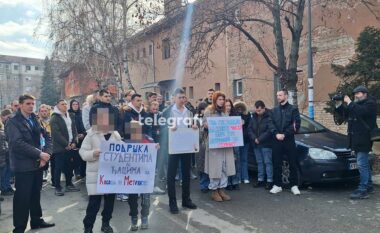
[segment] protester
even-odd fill
[[[95,121],[96,123],[96,119],[94,119],[94,117],[98,108],[108,108],[109,110],[112,124],[116,126],[116,128],[119,124],[119,110],[111,104],[111,101],[112,97],[109,91],[103,89],[99,91],[99,101],[92,106],[90,112],[90,125],[92,125],[92,121]]]
[[[96,101],[94,94],[90,95],[89,94],[86,98],[86,102],[83,104],[82,115],[82,120],[84,127],[86,131],[90,129],[91,128],[90,119],[90,111],[93,105]]]
[[[131,99],[134,94],[136,94],[134,90],[127,90],[125,94],[123,100],[124,98],[125,103],[127,104],[131,102]]]
[[[151,102],[156,101],[157,101],[157,93],[153,92],[149,92],[147,96],[148,98],[148,106]]]
[[[255,102],[255,112],[248,128],[250,139],[254,146],[254,151],[258,168],[258,177],[257,182],[253,182],[253,187],[264,187],[268,190],[272,189],[273,185],[273,173],[272,150],[273,136],[271,130],[273,127],[272,117],[269,109],[266,109],[265,105],[263,101],[260,100]]]
[[[165,107],[165,102],[163,100],[163,96],[161,94],[157,94],[157,101],[159,104],[159,111],[161,112],[165,109],[166,105]]]
[[[275,136],[272,149],[273,149],[274,186],[270,191],[270,193],[275,194],[282,191],[282,165],[285,158],[284,155],[285,153],[290,169],[290,180],[291,192],[295,195],[301,195],[297,185],[298,176],[297,167],[297,154],[294,134],[300,129],[300,115],[298,109],[288,102],[288,92],[285,88],[277,92],[277,98],[279,105],[272,110],[273,114],[273,125],[272,134]]]
[[[206,142],[205,165],[205,173],[209,174],[210,181],[209,188],[212,192],[211,199],[217,202],[228,201],[232,198],[224,192],[224,188],[226,188],[228,184],[228,176],[235,175],[235,166],[233,150],[232,148],[209,148],[209,144]],[[208,106],[205,112],[204,117],[204,127],[208,129],[208,118],[213,117],[224,117],[228,116],[225,109],[225,94],[217,90],[213,95],[212,104]]]
[[[14,194],[14,190],[11,185],[11,179],[12,173],[10,165],[9,153],[7,154],[6,155],[6,164],[0,176],[1,178],[1,183],[0,181],[1,186],[0,191],[1,189],[1,195],[4,196],[11,196]],[[12,115],[12,111],[10,109],[6,109],[1,112],[1,120],[4,126],[5,126],[7,122]]]
[[[5,136],[4,127],[3,123],[0,120],[0,187],[1,185],[1,179],[3,170],[7,164],[6,161],[9,154],[8,146],[7,141]],[[0,198],[0,202],[4,200],[1,196]],[[1,202],[0,204],[0,215],[1,213]]]
[[[197,108],[197,113],[195,117],[195,120],[198,125],[198,127],[200,130],[200,147],[199,152],[195,154],[196,161],[196,165],[198,170],[199,178],[199,183],[201,191],[201,192],[206,193],[210,190],[208,188],[210,181],[208,174],[204,172],[205,170],[205,160],[206,146],[208,139],[208,133],[207,129],[204,128],[204,113],[207,107],[207,103],[202,101],[203,102],[200,102]]]
[[[19,97],[20,108],[9,120],[6,125],[6,133],[9,144],[10,162],[12,170],[15,172],[15,186],[16,190],[14,195],[13,204],[13,218],[14,228],[13,233],[23,233],[27,226],[29,215],[31,219],[30,223],[31,229],[45,228],[55,226],[55,224],[45,222],[42,218],[42,211],[40,201],[43,171],[40,168],[46,165],[46,162],[50,160],[51,148],[50,138],[42,128],[41,128],[33,111],[35,100],[33,96],[26,94]]]
[[[226,188],[228,190],[240,190],[241,177],[240,164],[240,147],[234,147],[233,150],[234,154],[235,166],[235,175],[228,177],[228,184]],[[233,103],[231,99],[226,99],[225,105],[226,113],[229,116],[237,116],[239,115],[236,111],[233,105]]]
[[[41,105],[40,105],[38,113],[38,120],[42,128],[45,129],[49,136],[50,138],[51,136],[50,117],[50,106],[43,104]],[[44,182],[47,181],[48,172],[49,164],[50,161],[49,160],[44,168],[43,180]]]
[[[213,97],[213,95],[215,91],[215,90],[211,88],[209,89],[208,89],[207,93],[207,97],[206,97],[202,100],[208,104],[208,105],[212,105]]]
[[[77,131],[77,143],[76,148],[75,150],[71,150],[71,155],[74,160],[74,170],[76,177],[78,180],[85,177],[86,173],[86,163],[81,158],[78,151],[80,148],[85,136],[86,136],[86,132],[82,119],[82,112],[80,108],[80,103],[76,100],[71,100],[70,103],[70,108],[68,111],[70,114],[74,116],[76,129]]]
[[[111,114],[112,110],[108,108],[98,108],[93,114],[94,119],[96,119],[91,129],[87,131],[87,135],[84,140],[80,149],[79,152],[83,160],[87,162],[86,175],[86,186],[89,197],[89,199],[86,211],[86,215],[83,221],[85,233],[92,233],[93,226],[95,222],[97,214],[100,208],[102,196],[104,200],[104,208],[102,212],[102,222],[101,231],[107,233],[112,233],[113,230],[110,224],[114,207],[115,194],[101,194],[97,192],[97,185],[99,161],[99,157],[101,152],[100,148],[102,141],[106,140],[117,141],[121,141],[121,137],[116,130]]]
[[[17,111],[19,108],[19,101],[17,100],[13,100],[15,101],[12,101],[11,105],[11,109],[13,113],[17,112]]]
[[[378,127],[376,122],[377,112],[376,100],[370,95],[368,89],[364,86],[359,86],[354,89],[355,98],[353,102],[348,95],[344,96],[344,106],[340,100],[336,102],[337,107],[336,112],[341,115],[344,119],[348,121],[348,127],[349,145],[352,150],[355,151],[360,177],[360,181],[357,189],[350,196],[351,199],[365,199],[369,197],[368,193],[372,193],[374,191],[373,187],[371,169],[369,162],[369,153],[372,147],[371,136],[371,130]]]
[[[169,154],[168,169],[167,176],[167,182],[169,201],[170,212],[173,214],[178,214],[179,210],[177,205],[175,185],[175,178],[177,171],[179,161],[181,161],[182,167],[182,177],[183,181],[182,186],[182,206],[186,208],[192,209],[196,209],[197,207],[190,198],[190,180],[191,158],[191,154]],[[192,125],[188,125],[183,122],[183,118],[192,119],[193,115],[184,105],[185,93],[182,89],[178,88],[173,92],[173,97],[175,104],[167,108],[163,113],[163,117],[167,123],[170,118],[174,121],[178,121],[169,129],[169,124],[161,127],[161,137],[163,137],[163,144],[159,143],[163,147],[169,147],[168,134],[170,130],[176,131],[178,128],[191,127],[196,129],[198,127],[194,124]]]
[[[248,111],[247,104],[241,101],[240,101],[235,103],[234,102],[234,107],[238,115],[241,116],[243,123],[243,132],[244,146],[239,147],[240,166],[241,176],[241,180],[246,184],[250,183],[249,179],[248,168],[248,153],[250,146],[250,141],[248,133],[248,127],[250,123],[251,119],[251,115]]]
[[[76,149],[77,141],[77,132],[75,124],[75,120],[74,116],[68,113],[67,108],[67,102],[64,100],[59,100],[56,105],[53,113],[51,117],[51,127],[52,133],[53,151],[52,172],[55,190],[55,195],[60,196],[64,195],[60,182],[61,175],[62,171],[65,175],[66,188],[65,191],[70,192],[74,192],[79,191],[79,188],[75,187],[72,182],[73,172],[73,163],[71,155],[72,151]]]
[[[159,103],[155,101],[154,101],[150,104],[150,108],[148,111],[145,115],[144,119],[145,123],[143,125],[143,132],[147,135],[152,138],[155,143],[159,143],[160,129],[159,123],[161,118],[161,114],[159,111]],[[165,194],[165,190],[164,192],[165,187],[160,187],[160,178],[164,177],[165,172],[163,171],[167,166],[167,155],[162,155],[158,152],[157,154],[161,156],[157,156],[156,169],[155,180],[154,191],[153,189],[154,194]]]
[[[149,229],[148,219],[150,204],[150,193],[144,193],[142,194],[129,194],[128,202],[130,209],[131,224],[130,231],[138,231],[138,201],[139,195],[141,200],[141,229]],[[132,120],[128,125],[127,131],[129,132],[130,138],[128,139],[124,139],[125,142],[130,143],[154,143],[154,140],[148,135],[144,132],[144,128],[140,125],[140,122]],[[156,144],[156,149],[159,149],[159,143]]]

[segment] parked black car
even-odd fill
[[[298,170],[299,176],[298,185],[314,183],[336,182],[349,181],[354,181],[359,179],[359,175],[356,158],[348,147],[348,138],[344,135],[330,130],[318,123],[303,115],[301,115],[301,127],[299,132],[296,136],[296,142],[298,154]],[[283,182],[285,185],[289,183],[289,176],[290,172],[288,163],[284,160],[283,169]],[[253,151],[254,150],[250,150],[249,162],[250,168],[257,171]]]

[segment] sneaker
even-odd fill
[[[274,185],[273,184],[272,190],[271,188],[270,193],[275,194],[282,192],[282,187],[281,187]]]
[[[153,190],[153,193],[156,194],[160,195],[165,194],[165,191],[161,189],[157,186],[155,186]]]
[[[350,196],[350,199],[356,200],[359,199],[368,199],[369,197],[368,193],[367,191],[363,191],[358,190],[354,191]]]
[[[79,192],[80,190],[80,189],[72,184],[66,186],[66,191],[69,192]]]
[[[250,181],[246,179],[245,181],[244,179],[244,184],[249,184],[250,182]]]
[[[117,194],[116,199],[118,201],[122,201],[122,194]]]
[[[199,178],[192,172],[191,173],[191,179],[195,180],[195,179]]]
[[[128,200],[128,195],[126,194],[122,194],[122,199],[120,199],[124,202],[127,202]]]
[[[109,224],[109,222],[103,222],[101,227],[101,231],[105,233],[112,233],[114,232],[113,229]]]
[[[56,188],[55,191],[55,195],[58,196],[64,196],[64,191],[63,193],[62,188]]]
[[[197,206],[193,203],[191,199],[187,199],[189,200],[182,201],[182,207],[190,209],[197,209]]]
[[[367,192],[370,193],[374,193],[374,190],[373,186],[371,186],[367,188]]]
[[[138,229],[138,224],[137,226],[138,220],[137,216],[133,216],[132,218],[131,216],[131,225],[130,230],[133,231],[137,231]]]
[[[148,219],[147,215],[146,217],[142,217],[141,220],[141,229],[144,230],[149,228]]]
[[[258,182],[253,182],[253,187],[255,188],[264,187],[265,186],[265,182],[263,181],[256,181]]]
[[[291,192],[295,195],[300,195],[301,194],[298,188],[298,186],[294,186],[291,188]]]

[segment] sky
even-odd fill
[[[43,7],[47,0],[0,0],[0,55],[10,55],[37,58],[43,58],[49,55],[51,46],[47,37],[46,29],[46,25],[38,26],[40,21],[39,18],[43,15],[44,9]]]

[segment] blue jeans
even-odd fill
[[[241,180],[249,180],[248,169],[248,156],[249,144],[245,144],[244,146],[239,147],[240,162]]]
[[[209,175],[203,172],[199,172],[199,180],[200,188],[201,190],[208,189],[209,184],[210,182]]]
[[[357,163],[360,175],[360,182],[358,188],[359,191],[365,191],[368,189],[366,188],[372,187],[372,180],[371,171],[369,163],[369,154],[365,152],[357,152]]]
[[[11,190],[12,188],[10,181],[12,174],[12,172],[10,168],[10,164],[8,163],[7,163],[2,172],[1,177],[1,191],[5,192]]]
[[[235,175],[229,177],[228,180],[228,185],[236,185],[241,183],[241,178],[240,161],[240,151],[239,147],[234,147],[233,149],[234,153],[235,163]]]
[[[254,150],[257,164],[258,168],[258,181],[264,181],[266,174],[267,182],[273,182],[273,170],[272,153],[272,149],[270,148],[255,148]]]

